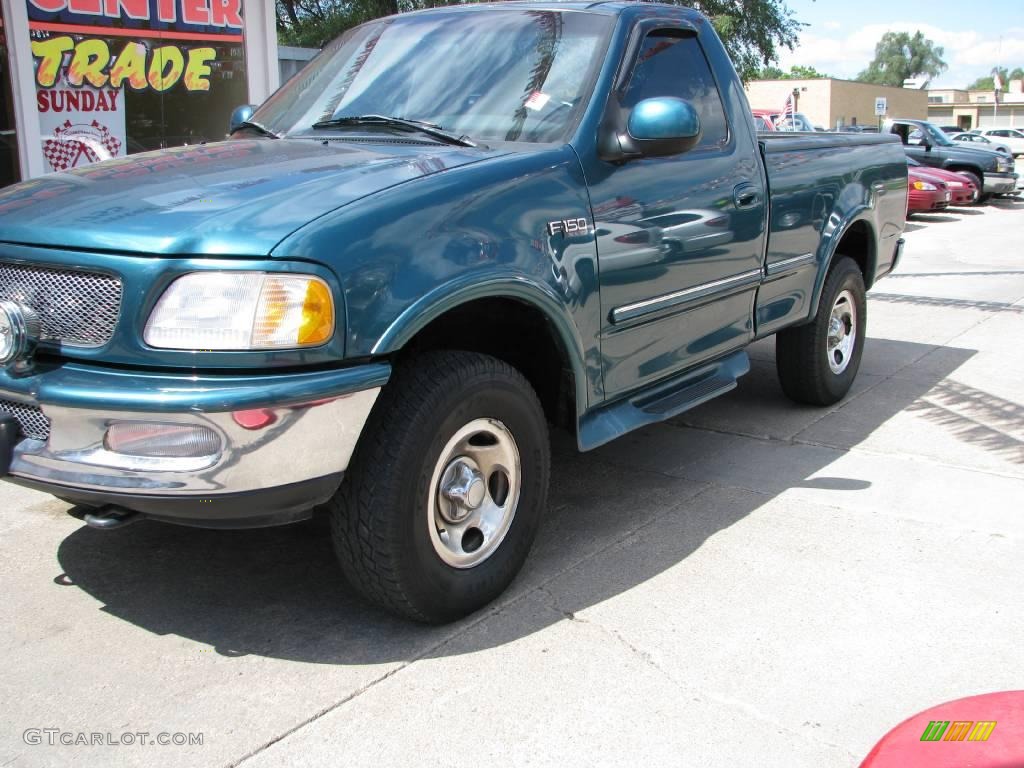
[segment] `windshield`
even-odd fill
[[[927,134],[931,144],[942,146],[953,146],[953,144],[944,132],[935,125],[924,121],[921,125],[923,129]]]
[[[551,142],[564,138],[582,113],[604,51],[613,18],[594,14],[547,11],[488,11],[482,12],[444,12],[393,17],[354,28],[329,45],[313,62],[272,96],[254,114],[251,121],[276,133],[293,136],[320,135],[337,129],[312,129],[314,123],[345,117],[376,115],[429,122],[451,133],[479,141]]]

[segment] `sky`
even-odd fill
[[[990,75],[993,66],[1024,67],[1024,0],[797,0],[785,0],[797,20],[807,25],[800,34],[800,41],[793,52],[783,49],[778,63],[785,71],[795,64],[808,65],[836,77],[852,79],[873,59],[875,45],[886,31],[921,31],[926,37],[944,48],[944,57],[949,68],[930,84],[932,88],[964,87],[979,77]]]

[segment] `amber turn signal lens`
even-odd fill
[[[298,343],[303,346],[323,343],[330,339],[333,333],[335,323],[332,298],[326,284],[318,281],[310,281],[307,285],[305,298],[302,309],[302,319],[298,331]]]

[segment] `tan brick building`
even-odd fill
[[[752,108],[781,110],[789,93],[796,89],[798,96],[797,111],[804,113],[816,126],[829,129],[842,125],[877,125],[878,119],[875,115],[876,98],[883,97],[887,100],[887,117],[925,119],[928,114],[928,93],[923,90],[874,85],[832,78],[798,80],[757,80],[748,82],[745,87]]]
[[[928,119],[940,125],[955,125],[964,130],[998,126],[1010,126],[1024,129],[1024,81],[1016,79],[1008,83],[1008,92],[1001,94],[1000,102],[996,105],[993,90],[933,89],[928,91]]]

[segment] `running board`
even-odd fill
[[[717,361],[640,391],[629,397],[604,406],[582,418],[578,429],[578,443],[581,451],[591,450],[635,429],[671,418],[735,388],[738,378],[750,370],[750,362],[746,351],[739,351]]]

